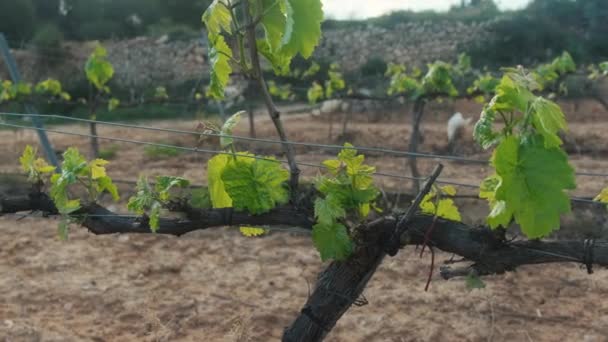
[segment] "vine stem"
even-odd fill
[[[420,125],[424,113],[425,103],[425,98],[420,98],[415,101],[413,109],[413,114],[412,131],[410,137],[409,148],[409,152],[414,154],[417,153],[419,140],[420,140]],[[420,173],[417,166],[417,160],[415,155],[412,155],[409,159],[410,170],[412,177],[418,178],[420,177]],[[418,180],[414,180],[413,185],[413,192],[418,193],[420,189],[420,184]]]
[[[420,204],[424,198],[430,191],[433,185],[441,173],[444,167],[443,164],[438,164],[435,168],[422,188],[418,193],[412,204],[398,222],[390,240],[387,244],[387,253],[390,257],[396,255],[400,246],[402,245],[403,236],[407,230],[407,225],[418,209]]]
[[[293,205],[297,204],[297,196],[300,171],[296,163],[294,147],[288,143],[286,133],[280,117],[280,113],[273,101],[264,78],[258,53],[256,42],[255,26],[251,25],[252,19],[249,9],[249,5],[248,1],[243,1],[243,11],[247,24],[247,28],[246,32],[249,45],[249,49],[252,69],[252,77],[256,79],[261,90],[263,98],[269,114],[274,124],[284,149],[290,170],[290,196]]]

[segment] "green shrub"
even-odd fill
[[[181,155],[184,151],[176,148],[163,146],[153,146],[152,145],[144,147],[144,154],[147,158],[159,160],[157,159],[164,159]],[[168,144],[167,142],[162,144]]]
[[[64,40],[64,36],[61,30],[54,24],[49,23],[43,25],[39,28],[37,30],[33,37],[31,42],[39,52],[41,56],[44,56],[46,62],[51,62],[57,61],[64,56],[64,52],[62,48],[62,44]]]
[[[360,71],[363,76],[381,76],[385,73],[387,68],[387,64],[382,58],[378,57],[372,57],[362,66]]]
[[[107,160],[112,160],[116,158],[117,153],[119,149],[119,145],[111,145],[106,148],[102,148],[99,152],[99,158]]]

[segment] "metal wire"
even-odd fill
[[[119,138],[109,137],[79,133],[69,132],[45,128],[38,128],[30,126],[17,125],[0,122],[0,126],[6,126],[10,127],[34,130],[42,130],[53,133],[71,135],[85,137],[95,137],[99,139],[151,146],[171,148],[198,153],[233,155],[233,153],[225,151],[194,148],[166,144]],[[390,174],[388,173],[377,172],[373,175],[377,176],[404,180],[423,181],[427,179],[424,177],[415,177],[411,176]],[[469,184],[439,179],[435,183],[474,189],[479,189],[479,185]],[[288,164],[287,160],[282,160],[251,155],[240,155],[242,157],[268,161],[277,163]],[[323,165],[301,162],[296,162],[297,165],[321,169],[328,169]],[[591,199],[576,197],[570,199],[575,202],[598,204],[598,202]],[[126,183],[130,181],[122,181]]]
[[[186,147],[167,144],[148,142],[136,140],[95,135],[63,131],[53,129],[19,125],[0,122],[0,126],[4,126],[16,128],[35,130],[43,130],[47,132],[77,136],[86,137],[94,137],[99,139],[122,142],[136,144],[176,149],[191,152],[213,154],[234,155],[232,152]],[[385,173],[376,173],[374,175],[399,179],[414,180],[424,180],[424,178],[389,174]],[[251,155],[238,155],[242,157],[268,161],[278,163],[288,164],[288,161]],[[296,162],[297,165],[321,169],[327,169],[327,166],[303,162]]]
[[[139,129],[144,130],[165,132],[170,133],[231,138],[237,140],[258,142],[276,144],[284,144],[298,146],[333,149],[337,150],[348,149],[356,150],[364,152],[374,152],[411,157],[446,160],[470,163],[471,164],[488,164],[490,161],[453,156],[418,152],[414,153],[411,152],[379,148],[355,146],[351,147],[347,147],[339,145],[298,142],[287,141],[283,142],[279,140],[255,138],[216,133],[209,133],[187,130],[172,129],[113,122],[99,121],[81,118],[70,117],[61,115],[49,114],[31,114],[0,112],[0,115],[19,117],[26,117],[31,116],[61,119],[72,121],[119,127]],[[600,177],[604,177],[608,178],[608,173],[576,172],[576,176]],[[424,178],[417,179],[409,178],[415,180],[424,180]],[[468,186],[460,184],[460,186]]]
[[[20,113],[16,113],[0,112],[0,115],[20,117],[26,117],[31,116],[61,119],[72,121],[91,123],[95,123],[99,125],[103,125],[138,129],[190,135],[221,137],[230,138],[238,140],[277,144],[284,144],[298,146],[333,149],[335,150],[350,149],[365,152],[374,152],[411,157],[446,160],[480,164],[488,164],[488,160],[479,160],[455,156],[443,155],[439,155],[428,153],[403,151],[370,147],[363,147],[359,146],[347,147],[339,145],[312,143],[298,142],[289,141],[283,142],[279,140],[255,138],[216,133],[208,133],[196,131],[162,128],[122,123],[101,121],[50,114],[40,114],[32,115]]]

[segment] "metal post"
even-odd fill
[[[43,124],[39,117],[31,117],[33,123],[35,127],[45,154],[48,161],[60,171],[57,157],[47,136],[45,131],[43,129]],[[8,43],[3,33],[0,33],[0,50],[7,66],[10,76],[15,84],[21,83],[21,77],[15,61],[10,51]],[[36,109],[31,104],[25,103],[25,111],[30,114],[37,114]]]

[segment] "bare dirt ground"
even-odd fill
[[[189,234],[180,238],[148,235],[95,236],[74,225],[67,243],[56,239],[56,219],[10,215],[0,219],[0,341],[278,341],[283,330],[298,313],[323,266],[308,237],[276,232],[263,238],[244,238],[234,229],[225,228]],[[327,338],[332,341],[608,341],[608,271],[599,268],[590,276],[578,265],[568,264],[523,267],[514,273],[484,278],[486,289],[468,290],[462,279],[445,281],[435,274],[429,292],[423,292],[430,261],[428,254],[420,260],[412,247],[384,262],[364,293],[370,304],[350,309]],[[608,126],[608,114],[594,103],[582,102],[575,111],[571,103],[564,103],[571,129],[565,142],[577,171],[608,172],[608,147],[604,132]],[[103,141],[101,147],[117,146],[117,157],[107,170],[116,179],[135,180],[139,173],[180,175],[202,185],[209,155],[189,153],[167,158],[146,158],[143,146]],[[348,139],[356,145],[406,150],[409,128],[405,120],[386,119],[378,124],[357,120],[349,125]],[[334,123],[334,140],[328,140],[328,121],[303,114],[285,117],[291,140],[322,143],[334,142],[341,129],[339,122]],[[17,158],[27,143],[36,144],[35,132],[0,132],[0,172],[17,172]],[[445,123],[448,112],[440,108],[430,108],[423,126],[425,140],[420,149],[427,152],[444,153],[447,142]],[[197,145],[197,137],[102,126],[99,135],[191,146]],[[475,184],[490,171],[477,165],[447,162],[442,179]],[[371,153],[368,160],[382,172],[409,175],[405,159]],[[608,179],[579,177],[579,188],[572,194],[586,197],[595,195]],[[332,155],[335,151],[298,147],[298,161],[317,164]],[[59,150],[74,145],[87,152],[87,139],[50,133],[50,138]],[[470,201],[463,210],[465,220],[474,223],[487,211],[486,204]],[[469,139],[461,144],[460,153],[472,158],[488,158],[487,152],[478,150]],[[146,125],[194,130],[197,122],[147,122]],[[272,123],[261,117],[256,128],[259,137],[274,137]],[[387,190],[409,189],[411,185],[395,179],[377,178]],[[473,103],[457,103],[455,107],[467,116],[477,115],[479,108]],[[267,154],[279,153],[280,146],[269,147],[257,144],[242,147]],[[54,129],[86,133],[86,126],[66,125]],[[422,173],[430,171],[437,160],[420,161]],[[310,178],[320,171],[313,168],[303,168],[304,177]],[[237,128],[236,134],[247,135],[247,121]],[[122,186],[123,199],[128,198],[130,186]],[[200,147],[217,148],[211,140]],[[439,253],[440,262],[451,256]],[[469,189],[458,189],[463,193],[475,193]],[[124,202],[115,207],[124,211]]]

